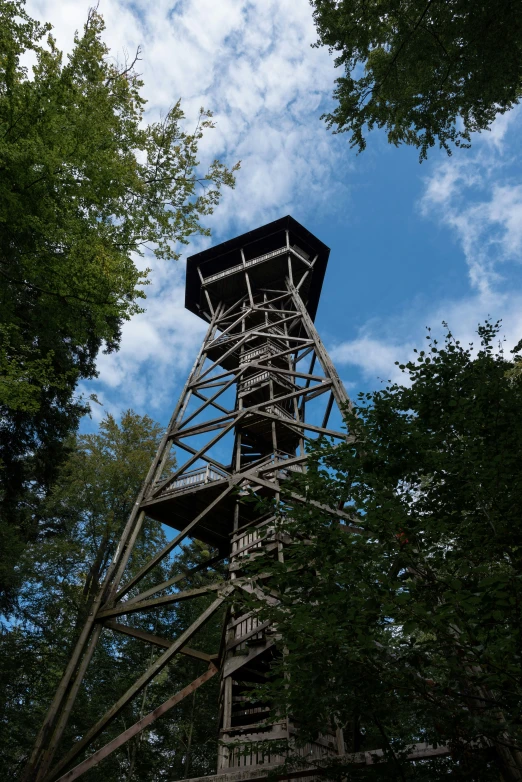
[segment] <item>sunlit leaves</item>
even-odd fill
[[[368,131],[375,127],[385,129],[390,143],[397,146],[404,143],[418,147],[421,160],[425,158],[429,149],[437,144],[451,154],[452,146],[469,146],[471,133],[489,128],[497,113],[504,113],[520,101],[522,87],[522,12],[519,5],[503,0],[490,0],[478,4],[460,0],[441,2],[430,0],[372,0],[365,2],[358,0],[312,0],[319,41],[336,53],[336,65],[346,71],[338,78],[334,96],[338,104],[326,118],[329,126],[350,134],[351,144],[360,151],[366,147]]]
[[[26,542],[38,534],[40,505],[65,454],[63,444],[87,408],[74,394],[79,380],[96,376],[96,358],[101,348],[109,352],[118,349],[123,323],[141,310],[149,271],[137,266],[136,257],[147,252],[165,260],[175,260],[192,235],[209,232],[201,221],[217,206],[223,187],[234,186],[234,170],[215,160],[205,172],[198,168],[198,147],[204,134],[212,129],[211,113],[203,111],[195,127],[187,130],[179,100],[159,121],[146,125],[143,115],[145,102],[136,60],[119,63],[103,41],[104,22],[97,10],[91,10],[82,32],[77,34],[71,54],[64,58],[50,34],[50,25],[41,25],[27,16],[22,2],[0,1],[0,492],[4,526],[0,531],[0,589],[11,593],[16,585],[15,564]],[[31,75],[23,64],[30,56],[35,62]]]

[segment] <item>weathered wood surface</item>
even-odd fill
[[[154,710],[140,720],[77,766],[59,778],[56,782],[72,782],[98,764],[125,743],[138,734],[164,714],[179,703],[216,674],[219,670],[212,664],[206,672]]]
[[[238,769],[224,770],[218,774],[188,779],[182,782],[260,782],[267,779],[280,780],[323,775],[332,763],[331,759],[321,762],[316,760],[309,764],[304,763],[294,768],[280,764],[261,764],[254,766],[246,766]],[[335,766],[340,767],[344,766],[358,768],[388,762],[388,759],[381,748],[373,751],[350,753],[335,757]],[[410,761],[426,759],[443,756],[450,753],[449,747],[445,745],[434,746],[426,743],[412,744],[404,759]]]
[[[318,240],[301,250],[287,232],[281,247],[253,259],[251,243],[241,248],[242,263],[205,278],[204,269],[198,269],[200,304],[188,307],[209,321],[208,330],[122,536],[114,558],[41,731],[25,778],[26,782],[54,782],[59,778],[74,780],[95,764],[92,758],[66,772],[77,758],[178,652],[218,665],[216,656],[190,648],[186,643],[233,590],[236,594],[223,639],[219,661],[222,684],[220,735],[225,746],[231,737],[241,735],[246,742],[259,734],[276,738],[262,724],[267,706],[241,708],[242,680],[251,681],[268,669],[274,646],[275,634],[240,605],[247,593],[264,594],[241,576],[242,563],[264,551],[283,560],[285,540],[265,533],[272,518],[251,503],[242,503],[240,495],[257,492],[260,498],[279,500],[281,489],[292,468],[306,469],[305,441],[316,436],[347,437],[328,425],[334,401],[339,405],[347,401],[346,393],[313,323],[328,251]],[[105,627],[165,650],[162,655],[50,771],[52,760],[99,638]],[[145,578],[186,539],[196,537],[215,549],[213,561],[229,558],[229,586],[220,583],[161,595],[187,576],[180,574],[137,591]],[[220,595],[174,642],[115,621],[116,617],[165,607],[213,593]],[[179,532],[131,578],[125,570],[147,514]],[[136,724],[96,755],[96,763],[138,731]],[[254,764],[245,776],[243,770],[206,778],[219,780],[257,778]],[[221,765],[247,762],[225,747],[220,753]],[[172,447],[177,449],[178,464],[169,475],[164,472]],[[209,464],[218,473],[199,481],[193,475]],[[315,405],[325,405],[324,413],[310,421],[307,411]],[[345,512],[321,505],[323,511],[350,521]],[[277,728],[277,739],[288,737],[289,726],[282,723]],[[209,672],[173,698],[206,681]],[[232,439],[229,464],[221,455]],[[234,388],[236,393],[234,406],[229,395]],[[277,599],[272,595],[263,595],[269,603]],[[187,280],[187,302],[192,296]],[[294,494],[293,499],[301,503],[305,499]],[[295,776],[308,775],[300,768]]]
[[[118,715],[121,711],[136,695],[140,693],[147,684],[154,679],[173,658],[187,643],[197,631],[221,605],[225,598],[224,594],[215,600],[186,631],[181,634],[178,638],[145,672],[90,730],[83,738],[74,745],[69,752],[50,773],[49,778],[52,780],[76,758],[83,750],[87,748]]]

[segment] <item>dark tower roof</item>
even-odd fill
[[[189,257],[187,263],[185,307],[202,318],[208,309],[206,298],[203,294],[202,279],[211,284],[215,295],[226,300],[236,298],[244,278],[244,274],[234,274],[234,270],[243,271],[243,257],[251,273],[253,287],[268,287],[278,281],[284,280],[288,273],[288,255],[281,251],[290,246],[293,258],[316,259],[313,269],[300,292],[313,320],[316,313],[330,250],[326,245],[290,216],[286,216]],[[265,259],[266,254],[274,254]]]

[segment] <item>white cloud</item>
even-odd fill
[[[330,352],[337,365],[354,368],[364,381],[374,386],[377,379],[403,383],[408,379],[394,363],[415,360],[414,348],[425,349],[427,332],[425,327],[430,327],[432,336],[440,341],[446,332],[441,322],[446,322],[452,334],[465,346],[472,343],[477,347],[479,343],[477,327],[488,319],[494,321],[502,319],[498,338],[507,353],[522,339],[522,292],[497,293],[487,292],[473,295],[460,299],[447,299],[431,306],[413,307],[399,318],[390,318],[375,320],[365,325],[355,339],[343,342],[333,346]]]
[[[508,271],[508,264],[522,264],[522,187],[520,183],[520,165],[514,155],[519,147],[517,124],[522,110],[516,109],[495,121],[491,131],[473,139],[472,149],[449,159],[441,157],[436,160],[424,182],[424,191],[419,205],[421,215],[451,230],[461,246],[467,264],[471,290],[465,297],[428,302],[425,298],[407,308],[399,317],[374,319],[363,325],[355,339],[335,345],[331,352],[336,362],[358,372],[363,380],[374,385],[377,378],[405,383],[406,377],[394,363],[415,360],[414,348],[421,349],[425,346],[426,326],[432,327],[432,336],[440,339],[446,331],[442,325],[445,320],[452,333],[463,345],[478,344],[477,326],[487,320],[503,319],[498,337],[507,352],[522,338],[522,292]]]
[[[497,116],[489,131],[485,132],[481,138],[482,143],[495,146],[498,151],[502,151],[505,143],[505,139],[509,129],[512,129],[520,117],[520,107],[515,108]]]
[[[450,228],[461,244],[467,262],[471,286],[484,295],[498,289],[504,278],[503,264],[522,263],[522,187],[514,177],[513,149],[517,146],[516,126],[521,110],[515,109],[508,114],[498,117],[490,131],[475,139],[472,151],[467,154],[437,162],[425,182],[425,190],[420,205],[421,213]]]
[[[353,340],[343,342],[333,347],[330,353],[334,362],[340,365],[349,365],[358,367],[365,380],[374,381],[378,378],[385,380],[399,381],[403,375],[396,365],[394,361],[407,359],[412,347],[404,344],[395,344],[363,332],[359,337]],[[349,386],[354,387],[353,380]]]
[[[144,79],[149,118],[155,119],[181,97],[190,126],[195,121],[201,104],[214,112],[217,128],[206,136],[200,147],[204,163],[217,156],[232,162],[243,159],[236,192],[228,195],[213,222],[222,230],[233,224],[233,228],[252,227],[256,220],[279,215],[312,196],[314,202],[326,202],[326,183],[334,179],[340,153],[347,145],[327,133],[319,118],[321,105],[331,94],[334,77],[332,60],[326,49],[311,49],[316,34],[309,3],[305,0],[192,0],[174,3],[161,0],[153,4],[140,0],[132,4],[119,0],[101,0],[100,9],[108,26],[105,35],[113,56],[121,59],[125,51],[132,54],[138,46],[142,46],[142,60],[138,65]],[[29,0],[27,6],[30,13],[53,22],[59,46],[70,49],[75,28],[81,28],[91,2],[70,0]]]
[[[181,265],[155,275],[155,291],[146,299],[146,311],[123,325],[121,347],[118,352],[107,355],[101,354],[98,359],[99,381],[93,384],[96,394],[101,387],[104,399],[108,399],[121,410],[131,407],[147,411],[153,416],[159,414],[165,405],[173,406],[173,388],[181,383],[198,350],[206,329],[205,323],[184,308],[184,289]]]
[[[320,118],[321,106],[333,89],[334,69],[327,50],[310,48],[316,37],[309,0],[161,0],[151,3],[146,0],[101,0],[99,7],[107,26],[105,37],[114,58],[132,57],[138,45],[143,49],[139,69],[144,79],[148,121],[159,118],[181,97],[189,128],[194,125],[201,105],[214,112],[217,127],[206,135],[200,146],[202,167],[217,156],[231,164],[242,158],[236,191],[226,191],[221,205],[209,222],[218,241],[227,233],[244,231],[292,211],[305,220],[304,211],[331,210],[332,199],[345,188],[337,178],[344,143],[327,133]],[[100,377],[93,389],[121,408],[131,405],[152,411],[159,410],[169,396],[171,402],[191,363],[205,327],[203,323],[184,310],[182,267],[155,263],[145,305],[148,311],[124,325],[121,351],[99,358]],[[35,17],[52,22],[59,47],[66,51],[72,48],[75,29],[81,29],[93,0],[28,0],[26,10]],[[189,249],[193,253],[209,242],[196,240]]]
[[[189,124],[194,122],[201,104],[214,111],[217,128],[206,135],[200,150],[203,165],[217,156],[231,163],[243,159],[236,190],[225,192],[222,204],[211,220],[215,241],[232,232],[238,233],[289,212],[305,221],[307,212],[329,212],[346,204],[346,181],[350,166],[346,140],[327,133],[319,117],[329,99],[335,74],[328,51],[309,47],[316,37],[308,0],[158,0],[153,4],[145,0],[101,0],[100,7],[107,24],[106,39],[115,58],[142,46],[141,70],[148,100],[148,119],[156,119],[181,96]],[[399,319],[367,323],[356,338],[333,347],[333,358],[341,365],[358,368],[366,379],[400,377],[394,361],[410,358],[413,345],[422,342],[424,325],[448,320],[454,332],[472,341],[477,324],[489,314],[502,313],[507,341],[516,342],[522,334],[520,296],[503,291],[502,278],[507,262],[522,262],[522,186],[512,178],[513,167],[510,155],[520,111],[514,110],[497,119],[490,133],[483,133],[471,149],[448,160],[437,157],[426,180],[419,211],[453,233],[464,252],[474,293],[459,301],[448,301],[422,309],[413,307]],[[172,403],[198,348],[205,325],[183,308],[183,265],[155,264],[146,302],[147,312],[124,326],[121,351],[110,356],[99,356],[100,380],[92,385],[109,406],[142,408],[154,414]],[[42,20],[52,21],[60,48],[70,49],[75,29],[81,28],[92,0],[27,0],[28,11]],[[190,253],[209,245],[206,239],[197,239],[191,244]]]
[[[497,118],[490,132],[474,138],[472,150],[449,159],[438,158],[424,182],[425,189],[420,204],[420,211],[424,218],[435,220],[452,231],[460,243],[467,263],[472,292],[461,299],[448,299],[431,304],[413,305],[398,318],[374,320],[364,325],[356,338],[334,346],[331,353],[337,363],[356,369],[365,381],[372,383],[378,378],[402,382],[406,379],[394,362],[414,359],[413,348],[423,349],[426,325],[432,327],[437,338],[443,335],[442,321],[446,321],[453,334],[464,344],[478,343],[477,326],[487,318],[503,320],[499,337],[505,340],[505,349],[510,350],[522,337],[522,294],[511,278],[504,284],[504,270],[509,262],[522,264],[522,187],[514,177],[513,150],[518,147],[517,124],[522,110],[517,109]]]

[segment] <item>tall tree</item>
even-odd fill
[[[63,672],[92,599],[103,576],[162,435],[161,427],[149,418],[127,411],[118,423],[110,414],[104,418],[97,433],[77,437],[44,508],[48,524],[59,525],[62,532],[27,546],[20,565],[23,582],[15,610],[3,629],[0,641],[0,760],[5,775],[18,778],[29,756],[33,742]],[[217,682],[207,684],[196,696],[197,710],[190,698],[180,704],[169,716],[155,724],[152,733],[145,733],[89,773],[92,781],[111,779],[155,781],[167,773],[177,777],[212,772],[217,754]],[[105,630],[85,679],[63,741],[65,749],[87,731],[162,651],[110,630]],[[205,671],[205,664],[182,656],[127,708],[100,738],[101,746]],[[155,615],[134,615],[129,624],[172,640],[192,622],[208,600],[206,596],[198,603],[191,600],[175,609],[158,610]],[[144,589],[207,560],[211,554],[195,542],[189,543],[173,562],[164,561],[151,573]],[[129,564],[129,574],[135,574],[152,555],[166,544],[165,532],[159,523],[147,519]],[[211,653],[219,648],[221,617],[215,617],[192,644]],[[206,578],[215,581],[219,574],[200,571],[187,578],[187,588],[204,585]]]
[[[86,405],[74,395],[78,380],[96,376],[95,359],[101,347],[109,353],[119,346],[122,323],[138,311],[149,270],[140,271],[134,259],[146,251],[166,260],[179,258],[179,246],[195,233],[209,233],[200,222],[219,202],[222,186],[234,186],[234,172],[215,160],[205,174],[198,172],[197,150],[204,132],[213,126],[209,114],[203,111],[194,133],[182,130],[184,115],[178,101],[159,123],[145,124],[141,80],[133,62],[116,64],[102,38],[104,23],[97,10],[92,10],[65,63],[48,26],[28,17],[21,0],[0,0],[0,364],[0,497],[2,518],[0,525],[0,588],[8,589],[17,581],[13,566],[26,542],[42,531],[40,508],[65,454],[63,441],[75,430]],[[36,60],[31,77],[24,63],[29,53]]]
[[[346,420],[352,438],[337,447],[324,440],[311,452],[308,473],[296,477],[292,490],[316,502],[312,505],[285,501],[281,509],[281,527],[295,542],[287,548],[284,563],[258,563],[265,573],[272,568],[270,588],[279,591],[280,604],[273,608],[258,606],[280,629],[282,654],[271,683],[258,694],[298,720],[305,740],[333,720],[344,727],[347,751],[384,749],[389,763],[370,769],[370,779],[489,779],[522,780],[522,556],[522,473],[522,379],[501,349],[495,349],[499,327],[488,323],[479,328],[480,349],[465,348],[448,333],[442,346],[433,338],[415,361],[401,366],[407,381],[363,396]],[[451,747],[451,756],[422,763],[402,762],[406,746],[423,741]],[[317,508],[344,508],[343,518]]]
[[[412,144],[419,149],[421,160],[427,157],[428,149],[438,144],[450,154],[452,145],[468,146],[471,132],[487,130],[498,113],[504,113],[519,102],[522,94],[522,7],[508,0],[485,0],[477,3],[459,0],[311,0],[320,43],[337,53],[335,65],[344,69],[344,74],[337,79],[334,94],[337,104],[332,112],[326,115],[328,126],[350,134],[352,145],[360,151],[366,147],[366,130],[385,127],[390,144]]]

